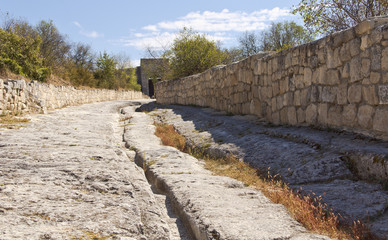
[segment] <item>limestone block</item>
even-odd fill
[[[328,87],[326,86],[322,88],[322,94],[321,96],[322,102],[327,103],[334,103],[336,99],[336,96],[338,92],[338,87]]]
[[[379,103],[382,104],[388,104],[388,85],[380,85],[378,88]]]
[[[278,112],[274,112],[276,113],[272,113],[272,118],[271,116],[272,123],[277,124],[281,123],[280,122],[280,113]]]
[[[369,77],[370,73],[370,71],[371,61],[368,59],[362,59],[361,64],[361,71],[362,77],[366,78]]]
[[[354,29],[356,34],[358,35],[362,35],[362,34],[370,32],[371,28],[372,30],[374,26],[374,21],[372,20],[366,20],[360,23],[356,26],[355,27]]]
[[[384,108],[380,109],[377,109],[373,120],[373,130],[375,130],[381,132],[388,133],[388,109]]]
[[[344,84],[340,84],[338,88],[337,95],[337,104],[342,105],[347,104],[347,93],[348,95],[347,90],[348,88],[347,83],[342,83]]]
[[[315,124],[315,123],[317,119],[318,112],[317,111],[317,106],[315,104],[311,104],[307,107],[306,112],[306,122],[309,124]]]
[[[287,113],[288,123],[292,125],[296,125],[298,121],[297,122],[297,117],[296,108],[294,107],[288,107]]]
[[[380,46],[376,45],[375,45],[370,48],[371,53],[371,69],[377,71],[379,71],[381,68],[381,57],[382,51]]]
[[[359,55],[361,50],[360,51],[361,40],[360,38],[356,38],[352,40],[349,43],[350,54],[352,58],[353,57]]]
[[[344,62],[349,62],[351,59],[350,48],[348,43],[344,44],[340,49],[339,56],[341,61]]]
[[[4,80],[2,79],[0,79],[0,90],[1,92],[4,87]]]
[[[360,57],[355,57],[351,60],[350,65],[350,82],[354,82],[358,81],[362,79],[361,70],[362,62]]]
[[[388,47],[387,47],[382,51],[381,64],[381,69],[384,71],[388,71]]]
[[[346,126],[350,127],[354,127],[356,122],[357,108],[355,104],[348,104],[343,107],[342,118],[342,123]]]
[[[319,84],[325,84],[325,83],[327,76],[327,67],[325,66],[323,66],[319,68],[319,72],[318,81]]]
[[[304,68],[304,72],[303,76],[304,76],[303,80],[304,86],[310,86],[312,82],[312,70],[310,68],[306,67]]]
[[[277,104],[277,109],[279,110],[283,108],[283,96],[278,96],[276,100]]]
[[[297,113],[297,119],[298,123],[304,123],[306,120],[306,115],[305,111],[301,108],[298,108]]]
[[[361,100],[362,95],[361,90],[361,85],[355,84],[353,85],[351,85],[348,90],[348,101],[351,103],[359,103]]]
[[[336,85],[340,83],[339,74],[338,70],[328,70],[326,76],[326,78],[325,83],[329,85]]]
[[[272,112],[276,112],[277,110],[277,100],[276,99],[278,98],[274,97],[271,99],[271,106]]]
[[[288,121],[288,112],[287,108],[284,108],[280,110],[280,121],[282,124],[286,124],[290,123]]]
[[[388,83],[388,72],[384,73],[383,74],[382,79],[382,83]]]
[[[360,48],[363,52],[364,51],[369,47],[368,40],[368,35],[363,36],[361,38],[361,43]]]
[[[254,99],[252,101],[251,99],[250,106],[250,114],[255,115],[259,117],[262,117],[262,108],[261,104],[258,100]]]
[[[294,97],[294,93],[292,92],[288,92],[284,94],[283,101],[283,106],[289,106],[293,105]]]
[[[370,75],[370,79],[369,77],[370,83],[375,84],[379,83],[381,78],[381,74],[377,72],[371,72]]]
[[[341,126],[342,122],[342,110],[341,106],[331,106],[328,111],[328,118],[327,120],[329,125],[337,127]]]
[[[296,90],[294,93],[294,105],[297,106],[301,106],[301,98],[300,94],[301,94],[300,90]]]
[[[350,64],[348,63],[346,64],[345,64],[341,70],[341,78],[345,79],[350,77]]]
[[[280,84],[279,88],[280,86],[280,94],[283,94],[289,90],[289,82],[287,77],[286,79],[284,79],[279,81]]]
[[[300,103],[302,107],[304,107],[308,105],[311,98],[311,88],[306,88],[302,90],[300,96]]]
[[[387,47],[388,45],[388,41],[386,40],[384,41],[382,41],[381,44],[383,47]]]
[[[357,117],[358,123],[362,129],[369,129],[372,127],[372,123],[374,111],[374,107],[368,105],[364,105],[359,107]]]
[[[304,76],[302,75],[298,75],[294,77],[295,81],[295,83],[296,89],[300,89],[304,88],[305,84],[304,86]]]
[[[340,32],[335,33],[333,37],[334,37],[333,42],[333,47],[338,47],[344,43],[348,42],[349,41],[355,37],[355,34],[354,29],[351,28]]]
[[[376,89],[374,85],[370,86],[363,86],[362,89],[362,96],[365,102],[369,104],[370,105],[377,105],[379,103],[378,98],[376,93]]]
[[[273,96],[277,96],[278,95],[280,91],[279,86],[279,82],[275,81],[273,82],[272,83],[272,92]]]
[[[322,103],[318,105],[318,122],[323,125],[326,125],[327,123],[328,104],[324,103],[322,105]]]

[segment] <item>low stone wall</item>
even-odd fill
[[[94,89],[80,90],[70,86],[53,86],[55,85],[41,83],[34,81],[27,83],[23,80],[11,80],[5,81],[0,78],[0,112],[10,112],[14,113],[29,112],[45,112],[48,110],[69,106],[95,102],[114,100],[127,100],[145,98],[149,98],[138,91],[121,91],[102,89]]]
[[[235,114],[253,114],[274,124],[311,125],[322,127],[344,128],[353,131],[384,138],[388,135],[388,17],[382,17],[367,20],[352,28],[338,32],[316,41],[276,53],[255,55],[236,63],[229,65],[216,67],[199,74],[176,80],[158,82],[155,87],[157,102],[163,104],[172,104],[195,105],[213,108]]]

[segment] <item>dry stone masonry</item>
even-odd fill
[[[321,127],[342,128],[378,137],[388,138],[388,16],[367,20],[354,27],[333,34],[313,42],[276,53],[262,53],[226,66],[218,66],[199,74],[176,80],[165,81],[155,84],[157,103],[168,104],[176,104],[205,106],[235,114],[252,114],[275,124],[310,125]]]
[[[55,85],[41,83],[34,81],[27,83],[23,80],[9,80],[5,81],[0,78],[0,112],[11,112],[16,113],[33,111],[36,112],[47,112],[45,111],[64,107],[95,102],[114,100],[127,100],[144,98],[148,98],[140,92],[134,91],[121,91],[102,89],[88,89],[83,90],[77,89],[71,86],[53,86]]]

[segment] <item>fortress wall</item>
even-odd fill
[[[53,109],[82,104],[96,102],[114,100],[127,100],[145,98],[149,98],[138,91],[122,91],[102,89],[77,89],[71,86],[56,86],[49,84],[41,83],[34,81],[27,83],[23,80],[11,80],[5,81],[0,78],[0,112],[10,112],[14,113],[25,112],[45,112]]]
[[[274,124],[305,125],[345,129],[375,136],[388,136],[388,17],[380,17],[365,21],[356,26],[346,30],[332,34],[316,41],[276,53],[265,53],[252,56],[239,62],[224,66],[218,66],[199,74],[180,79],[160,82],[155,85],[157,103],[172,104],[195,105],[212,108],[234,114],[251,114]]]

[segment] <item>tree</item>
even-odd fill
[[[388,0],[303,0],[294,8],[293,13],[301,15],[304,21],[306,28],[312,33],[322,33],[326,34],[332,32],[342,30],[353,26],[370,17],[380,16],[388,14]]]
[[[40,36],[42,40],[40,47],[40,51],[43,58],[43,62],[45,66],[49,67],[58,72],[61,67],[66,61],[66,56],[70,50],[70,45],[66,42],[66,38],[60,34],[58,30],[53,23],[52,20],[48,21],[42,20],[36,27],[36,31]]]
[[[172,72],[174,78],[178,78],[202,72],[216,65],[221,64],[224,58],[224,54],[217,45],[216,42],[207,39],[206,35],[202,35],[195,32],[191,29],[184,28],[175,39],[172,45],[172,47],[164,56],[170,58],[170,65]]]
[[[94,55],[91,50],[90,45],[79,43],[72,46],[72,51],[71,49],[69,61],[65,64],[66,68],[66,78],[70,79],[71,83],[76,86],[80,85],[85,86],[96,87],[96,80],[93,75]]]
[[[97,86],[102,88],[106,88],[110,89],[114,87],[114,83],[113,81],[115,78],[115,71],[117,63],[115,59],[114,58],[109,56],[105,51],[102,55],[100,52],[100,56],[97,58],[96,62],[96,66],[97,68],[95,73],[95,77],[98,81]]]
[[[255,33],[246,31],[243,35],[239,37],[239,49],[241,50],[241,54],[243,58],[245,58],[258,53],[260,51],[259,48],[259,42],[260,42],[258,37]]]
[[[309,35],[303,27],[298,25],[294,21],[288,22],[290,21],[286,21],[282,23],[273,23],[269,29],[263,33],[261,43],[260,50],[265,51],[278,51],[282,50],[302,44],[312,41],[313,39],[312,35]]]
[[[7,31],[0,28],[0,70],[5,71],[9,70],[16,74],[23,75],[30,78],[42,81],[46,80],[48,73],[48,69],[43,66],[39,51],[40,40],[39,36],[36,37],[26,34],[17,35],[15,30],[26,29],[24,24],[22,29],[17,25]],[[27,33],[24,30],[23,33]]]

